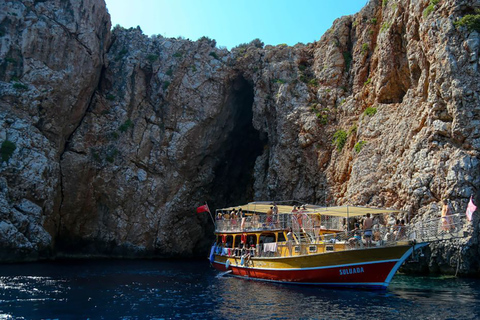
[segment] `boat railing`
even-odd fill
[[[301,230],[312,230],[309,234],[310,237],[314,238],[315,233],[313,230],[318,230],[322,229],[327,230],[336,230],[341,229],[342,224],[340,218],[336,217],[325,217],[317,218],[319,216],[302,213],[288,213],[286,214],[277,214],[267,215],[263,214],[259,215],[248,215],[243,218],[223,219],[217,219],[215,223],[216,232],[244,232],[253,231],[276,230],[280,229],[287,230],[291,227],[295,232]]]
[[[286,229],[292,227],[292,223],[291,214],[273,214],[271,215],[249,215],[243,218],[225,219],[220,219],[216,220],[216,232],[239,232],[256,231]]]
[[[285,216],[292,217],[292,215],[278,215],[278,219],[272,221],[261,218],[257,221],[253,220],[243,226],[255,230],[260,230],[278,228],[287,229],[294,226],[295,241],[286,241],[267,244],[260,243],[255,246],[244,250],[237,248],[217,248],[219,254],[239,257],[248,253],[250,257],[281,257],[326,252],[363,249],[370,247],[380,247],[402,245],[409,243],[431,242],[465,237],[464,228],[466,222],[465,213],[457,213],[444,218],[441,217],[427,220],[421,220],[405,226],[381,225],[373,225],[371,242],[366,242],[365,231],[361,232],[361,239],[355,239],[353,230],[331,233],[324,233],[322,229],[316,228],[315,224],[305,224],[302,220],[302,228],[295,217],[287,220]],[[302,237],[301,233],[314,236]],[[231,225],[224,225],[224,227],[231,227]],[[275,222],[276,226],[269,225]]]

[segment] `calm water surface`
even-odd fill
[[[0,265],[0,319],[476,319],[480,318],[480,281],[473,279],[458,279],[451,277],[417,277],[396,275],[387,291],[379,292],[352,290],[337,290],[266,283],[227,277],[217,277],[218,273],[209,267],[208,261],[109,260],[105,261],[77,261],[6,265]]]

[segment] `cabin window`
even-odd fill
[[[276,241],[275,234],[273,233],[268,233],[264,234],[261,234],[260,237],[260,243],[271,243]]]
[[[236,235],[235,238],[235,244],[234,242],[235,247],[240,247],[241,241],[241,235]]]
[[[217,245],[221,245],[222,243],[222,235],[217,235],[217,242],[216,240]]]
[[[254,247],[257,243],[257,236],[255,235],[247,235],[247,243],[249,246],[254,245]]]
[[[278,242],[282,242],[286,241],[286,239],[283,232],[279,232],[278,235]]]
[[[234,236],[230,235],[226,237],[226,247],[228,248],[232,248],[233,242],[233,237]]]

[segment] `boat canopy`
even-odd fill
[[[368,213],[373,214],[396,213],[402,212],[403,210],[374,208],[355,206],[341,206],[325,207],[307,204],[302,206],[302,212],[308,214],[316,214],[341,217],[349,217],[366,215]],[[241,209],[245,212],[265,213],[273,206],[273,202],[265,202],[253,202],[243,205],[219,209],[216,211],[230,211],[234,209]],[[280,214],[291,213],[293,208],[291,205],[277,205],[279,215]]]

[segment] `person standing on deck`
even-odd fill
[[[369,247],[370,247],[372,243],[372,239],[373,233],[372,234],[373,221],[371,217],[370,218],[370,213],[367,213],[366,217],[363,222],[364,237],[366,241],[366,246]]]
[[[452,212],[453,210],[447,199],[443,199],[443,204],[441,216],[442,220],[442,229],[445,231],[449,231],[455,229],[455,227],[453,223]]]
[[[292,247],[294,238],[293,237],[293,232],[291,227],[290,227],[288,232],[286,236],[287,238],[287,248],[289,252],[289,256],[293,255],[292,254]]]

